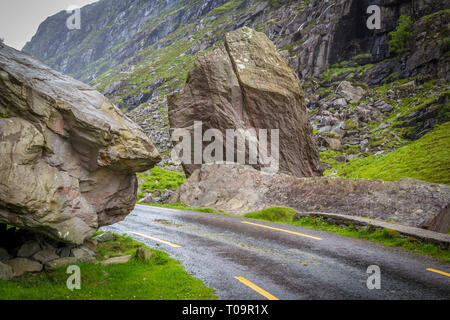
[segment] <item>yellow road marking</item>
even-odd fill
[[[173,247],[181,247],[181,246],[164,240],[154,237],[137,232],[131,231],[128,232],[136,235],[151,239],[155,241],[156,241],[169,245]]]
[[[450,273],[448,273],[438,270],[430,268],[427,268],[426,270],[437,273],[450,277]]]
[[[265,297],[269,300],[279,300],[278,298],[274,296],[269,293],[251,282],[246,279],[242,277],[235,277],[235,278],[249,287],[260,294]]]
[[[242,223],[253,225],[257,226],[271,229],[280,231],[297,235],[310,238],[317,240],[323,240],[320,238],[316,237],[300,233],[288,230],[282,229],[277,228],[264,225],[253,223],[245,221],[242,221]]]

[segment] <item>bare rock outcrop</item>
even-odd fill
[[[335,213],[359,216],[388,221],[394,221],[408,226],[421,227],[423,223],[439,215],[441,211],[450,201],[450,186],[424,182],[407,178],[397,181],[389,181],[358,179],[348,179],[325,177],[319,177],[299,178],[283,174],[270,174],[256,170],[249,166],[226,164],[205,165],[195,171],[191,176],[176,192],[171,198],[171,202],[182,202],[193,207],[208,207],[239,215],[273,206],[283,206],[292,208],[302,212],[318,212]]]
[[[217,129],[222,132],[225,141],[225,129],[254,129],[279,130],[279,169],[298,177],[316,176],[321,175],[318,152],[306,109],[304,94],[293,71],[266,35],[245,27],[225,35],[225,42],[210,52],[198,58],[194,67],[190,70],[185,87],[168,98],[169,112],[169,120],[171,128],[185,128],[192,133],[194,129],[194,121],[202,121],[203,133],[208,129]],[[188,176],[201,165],[183,163],[184,170]],[[204,143],[203,148],[208,144]]]
[[[0,223],[6,223],[43,233],[64,242],[81,243],[99,227],[121,220],[133,209],[136,199],[137,182],[135,172],[147,170],[160,160],[159,153],[142,130],[124,115],[101,94],[91,87],[51,69],[29,55],[0,44]]]

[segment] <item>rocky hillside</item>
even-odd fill
[[[197,57],[211,50],[214,45],[221,44],[226,32],[245,26],[264,32],[276,45],[296,73],[308,99],[308,111],[321,152],[320,157],[329,166],[326,174],[357,178],[378,178],[389,180],[410,177],[432,182],[450,183],[449,147],[450,39],[449,29],[450,11],[444,0],[409,1],[405,0],[333,0],[329,1],[311,0],[206,0],[188,1],[101,0],[81,9],[82,29],[71,31],[63,27],[68,14],[62,12],[49,18],[41,24],[37,33],[23,50],[41,59],[52,67],[96,87],[112,100],[151,135],[158,148],[165,157],[161,165],[171,164],[167,156],[170,150],[166,96],[184,86],[187,74]],[[366,27],[367,7],[373,4],[381,6],[381,30],[370,30]]]

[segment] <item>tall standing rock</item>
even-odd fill
[[[137,180],[134,172],[143,171],[155,165],[160,159],[158,152],[149,139],[139,127],[126,117],[100,93],[85,84],[52,70],[31,56],[0,44],[0,223],[6,223],[40,232],[62,241],[80,244],[99,227],[121,220],[133,209],[136,200]]]
[[[279,129],[280,170],[299,177],[316,176],[320,175],[318,150],[314,140],[306,109],[304,94],[294,73],[269,39],[262,33],[246,27],[226,34],[224,43],[198,59],[190,73],[183,89],[168,98],[170,128],[184,128],[193,133],[194,121],[202,121],[204,131],[211,128],[219,129],[225,135],[225,129]],[[201,165],[183,164],[184,170],[189,175]]]

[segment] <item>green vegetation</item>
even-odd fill
[[[9,109],[4,109],[4,110],[3,112],[1,108],[0,111],[0,119],[3,118],[10,118],[11,116],[8,110]]]
[[[272,208],[267,208],[260,211],[247,213],[245,216],[247,218],[257,219],[262,220],[274,222],[283,222],[292,221],[293,218],[296,212],[294,209],[282,207],[270,207]]]
[[[78,264],[81,270],[81,289],[71,291],[65,286],[68,276],[65,266],[54,271],[37,274],[30,274],[7,281],[0,280],[0,300],[7,299],[15,299],[19,300],[30,299],[87,300],[105,299],[110,300],[176,300],[216,299],[213,289],[205,287],[201,281],[189,275],[179,263],[161,251],[151,249],[154,253],[151,259],[146,261],[133,258],[128,263],[107,265],[87,263]],[[118,235],[116,240],[98,244],[98,251],[99,261],[108,257],[119,256],[127,254],[134,254],[137,248],[144,247],[144,245],[125,235],[121,236]]]
[[[408,177],[429,182],[438,183],[450,184],[450,121],[443,124],[436,126],[434,130],[428,133],[418,140],[413,142],[408,145],[384,155],[374,155],[364,158],[358,158],[344,164],[340,164],[325,172],[326,175],[337,175],[341,177],[350,178],[383,179],[381,180],[392,181]]]
[[[389,42],[390,47],[392,52],[396,53],[401,55],[407,52],[408,48],[408,43],[411,37],[412,33],[411,34],[412,21],[411,17],[407,15],[401,15],[399,18],[398,25],[395,31],[390,32],[391,39]]]
[[[221,13],[227,12],[234,9],[236,7],[241,3],[242,3],[242,0],[232,0],[219,7],[216,8],[211,11],[211,14],[214,15],[223,14]]]
[[[396,247],[417,253],[432,256],[439,259],[443,262],[450,262],[450,250],[442,250],[439,246],[432,244],[422,244],[416,239],[410,237],[402,239],[397,231],[388,229],[378,230],[374,230],[364,227],[358,229],[351,225],[343,227],[325,222],[322,217],[315,217],[307,216],[294,221],[295,210],[288,208],[276,207],[265,209],[257,212],[247,213],[244,217],[260,220],[281,223],[326,231],[343,236],[368,240],[382,244],[391,247]]]
[[[335,157],[340,156],[344,155],[343,154],[341,151],[329,150],[328,151],[320,152],[320,161],[327,163],[333,166],[340,164],[341,163],[335,160]]]
[[[152,193],[157,190],[162,192],[166,189],[176,190],[186,180],[186,176],[182,173],[168,170],[165,170],[160,167],[154,167],[147,172],[137,175],[139,180],[145,180],[139,184],[140,191],[138,194],[138,198],[142,198],[148,193]]]

